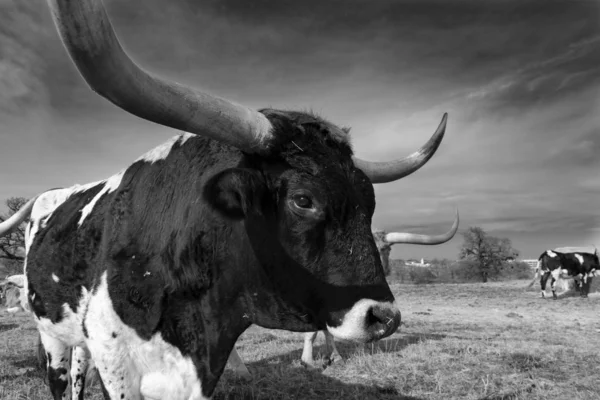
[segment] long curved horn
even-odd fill
[[[434,155],[442,140],[445,132],[448,114],[444,113],[442,120],[433,136],[429,140],[426,144],[417,151],[404,158],[392,161],[384,162],[374,162],[362,160],[353,156],[354,165],[363,171],[370,179],[374,183],[385,183],[397,180],[409,175],[425,165],[430,158]]]
[[[28,201],[17,211],[9,218],[4,221],[0,224],[0,237],[6,236],[20,225],[24,220],[30,216],[33,206],[38,196],[36,195]]]
[[[403,243],[408,244],[417,244],[430,245],[441,244],[446,242],[453,238],[458,229],[459,223],[459,214],[457,208],[454,222],[452,228],[446,233],[438,235],[427,235],[408,233],[404,233],[394,232],[386,234],[385,239],[388,243],[393,244]]]
[[[48,0],[56,27],[72,60],[91,89],[126,111],[147,120],[176,129],[209,137],[231,145],[249,152],[263,152],[272,138],[271,125],[267,118],[257,111],[174,82],[170,82],[143,70],[129,57],[120,45],[101,0]]]

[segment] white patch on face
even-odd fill
[[[547,250],[546,253],[549,257],[553,258],[557,257],[557,254],[550,250]]]
[[[81,226],[85,219],[92,211],[94,207],[97,202],[104,194],[113,192],[118,188],[124,175],[125,171],[124,170],[109,178],[104,182],[104,186],[94,197],[87,205],[82,208],[81,212],[81,216],[77,226]]]
[[[344,315],[342,323],[336,327],[331,327],[327,324],[327,330],[336,338],[347,340],[363,341],[368,340],[371,336],[366,325],[366,316],[370,309],[375,306],[392,310],[397,311],[397,307],[392,302],[381,302],[370,299],[361,299],[353,305],[353,307]]]
[[[155,334],[148,342],[138,336],[135,330],[124,324],[114,310],[113,305],[108,293],[107,275],[105,271],[101,277],[99,286],[90,301],[85,321],[89,336],[86,342],[103,381],[111,398],[139,398],[140,394],[146,399],[196,400],[204,399],[201,390],[201,383],[197,376],[196,369],[190,357],[183,356],[177,348],[164,341],[160,333]]]
[[[135,162],[139,161],[143,161],[148,162],[151,164],[160,160],[166,159],[170,153],[175,143],[179,140],[180,145],[182,145],[189,139],[195,135],[188,133],[182,133],[171,138],[167,141],[144,154],[142,156],[135,160]]]
[[[577,259],[581,266],[582,264],[583,266],[584,261],[583,257],[579,254],[575,254],[575,258]]]
[[[6,311],[8,313],[15,313],[19,311],[20,309],[20,307],[10,307],[12,308],[7,308]]]
[[[51,276],[54,282],[58,283],[60,280],[57,275],[56,276],[53,272]]]

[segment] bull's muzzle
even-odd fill
[[[396,332],[401,322],[401,313],[393,302],[381,302],[369,299],[363,299],[359,301],[343,315],[341,322],[338,326],[327,326],[328,331],[335,337],[340,339],[364,342],[368,342],[382,339]]]

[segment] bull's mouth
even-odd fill
[[[389,336],[396,332],[401,322],[401,313],[392,302],[380,302],[369,299],[362,299],[356,303],[343,316],[340,323],[336,326],[327,325],[327,329],[335,338],[346,340],[364,342],[369,342],[379,340]]]

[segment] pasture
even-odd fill
[[[485,283],[417,285],[395,284],[391,286],[400,306],[403,323],[398,333],[375,344],[363,345],[339,343],[339,350],[346,360],[321,370],[306,369],[299,361],[303,342],[302,334],[252,327],[240,337],[236,347],[255,379],[251,384],[238,379],[227,368],[213,399],[489,399],[600,399],[600,294],[598,290],[600,278],[596,278],[588,300],[564,293],[558,301],[540,298],[539,283],[525,290],[528,280]],[[36,369],[35,346],[36,331],[33,324],[25,314],[11,315],[0,314],[0,399],[50,399],[42,373]],[[96,384],[89,391],[91,399],[103,399],[99,388]],[[316,354],[322,349],[324,338],[320,333],[315,346]]]

